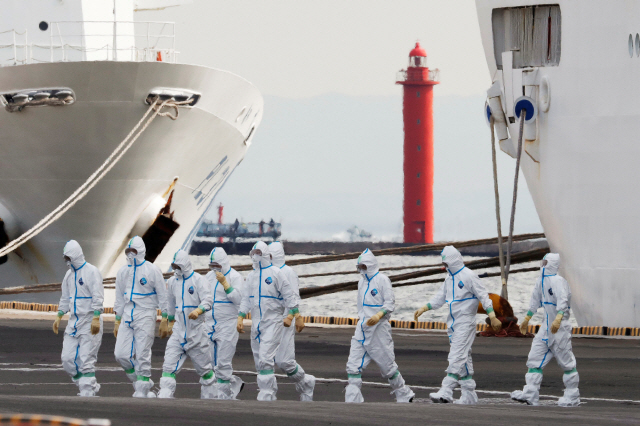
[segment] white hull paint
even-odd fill
[[[547,4],[559,4],[562,15],[562,55],[559,66],[539,67],[537,81],[546,76],[550,84],[550,106],[548,112],[540,111],[537,122],[537,163],[527,154],[522,155],[522,168],[551,250],[560,253],[562,260],[561,274],[569,281],[572,291],[572,310],[581,326],[640,327],[640,178],[638,163],[640,159],[640,84],[637,78],[640,73],[640,59],[636,53],[630,58],[627,45],[628,35],[640,33],[640,2],[631,0],[561,0],[548,3],[523,0],[476,0],[481,33],[487,60],[494,82],[500,75],[494,56],[492,28],[492,9]],[[518,123],[508,125],[511,138],[517,141]]]
[[[68,87],[74,90],[77,102],[69,106],[28,108],[20,112],[0,111],[0,214],[8,222],[11,239],[27,230],[62,202],[97,169],[140,119],[148,108],[144,101],[150,91],[157,87],[186,89],[203,95],[193,110],[181,109],[178,121],[158,117],[119,162],[91,192],[60,219],[9,257],[9,261],[0,266],[0,287],[61,281],[66,269],[61,252],[66,241],[76,238],[83,247],[87,260],[97,266],[105,277],[112,276],[124,260],[122,250],[143,210],[165,192],[175,177],[179,177],[172,203],[174,218],[180,226],[155,263],[167,271],[173,253],[190,242],[195,226],[206,211],[215,195],[243,158],[249,145],[244,144],[253,126],[257,126],[262,118],[263,100],[257,89],[245,80],[230,73],[199,66],[153,62],[106,62],[75,62],[23,65],[0,68],[0,92],[33,88]],[[60,293],[37,293],[29,295],[12,295],[4,298],[56,302]]]

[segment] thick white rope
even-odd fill
[[[5,255],[13,251],[37,235],[58,219],[86,195],[118,162],[138,138],[158,115],[167,116],[174,120],[177,118],[177,114],[174,116],[167,112],[160,112],[166,106],[174,107],[178,111],[178,105],[183,105],[189,101],[179,102],[167,100],[158,106],[158,99],[156,99],[133,129],[94,173],[72,194],[62,203],[30,229],[1,249],[0,250],[0,257]],[[138,130],[142,124],[152,111],[155,111],[148,119],[139,131]]]
[[[505,263],[503,249],[503,243],[501,219],[499,189],[498,183],[497,164],[495,142],[495,136],[494,119],[492,115],[490,122],[491,132],[492,160],[493,164],[494,195],[495,199],[495,205],[497,225],[498,245],[501,276],[502,285],[501,290],[501,297],[502,297],[508,300],[507,282],[505,272]]]
[[[527,112],[525,108],[520,111],[521,116],[520,120],[518,146],[517,150],[516,167],[514,181],[512,204],[510,222],[510,223],[506,261],[505,272],[505,277],[508,282],[511,259],[513,236],[515,218],[517,197],[518,185],[520,168],[520,164],[522,152],[523,136],[525,118]]]

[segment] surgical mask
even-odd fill
[[[361,263],[360,265],[359,263],[356,267],[359,274],[364,275],[366,274],[367,270],[366,265],[362,265],[365,267],[361,267]]]
[[[541,268],[543,268],[547,266],[548,262],[546,259],[542,259],[540,265]]]
[[[70,270],[73,269],[71,261],[69,257],[68,256],[64,256],[64,260],[66,264]]]
[[[183,273],[180,267],[175,264],[171,264],[171,266],[174,270],[174,277],[179,278],[183,277]]]
[[[256,254],[258,253],[251,255],[251,258],[254,263],[254,264],[258,264],[261,260],[262,257],[261,254]]]

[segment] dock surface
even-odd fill
[[[52,320],[18,319],[0,319],[0,413],[18,412],[86,418],[109,418],[113,425],[198,425],[216,422],[227,425],[256,423],[261,425],[312,424],[352,425],[431,424],[453,425],[504,424],[530,425],[551,424],[599,424],[603,425],[640,424],[640,368],[640,340],[627,338],[573,338],[573,347],[577,359],[583,405],[576,408],[561,408],[554,404],[563,393],[562,372],[553,360],[546,369],[541,390],[541,406],[533,407],[513,402],[508,397],[509,392],[522,388],[531,339],[477,337],[472,351],[480,405],[466,406],[434,404],[427,398],[439,385],[445,373],[449,344],[445,333],[393,329],[396,360],[407,384],[414,388],[416,399],[413,404],[396,404],[374,362],[363,374],[365,404],[344,404],[345,368],[353,327],[307,327],[296,339],[297,361],[306,371],[318,378],[313,402],[298,403],[294,385],[285,378],[278,377],[278,402],[256,402],[257,389],[248,333],[241,334],[233,367],[246,384],[237,401],[199,400],[200,388],[198,378],[189,361],[177,379],[176,400],[132,399],[133,388],[112,355],[116,341],[112,334],[113,322],[105,322],[105,332],[98,359],[96,376],[102,387],[97,398],[76,397],[77,388],[60,366],[63,323],[57,336],[51,331]],[[159,382],[166,340],[156,339],[153,349],[153,381]]]

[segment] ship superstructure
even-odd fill
[[[134,10],[142,4],[147,8],[171,6],[181,1],[127,0],[102,1],[76,0],[4,0],[0,20],[0,99],[0,216],[4,230],[0,237],[9,241],[18,237],[59,205],[93,173],[140,120],[154,98],[189,101],[190,109],[181,109],[177,120],[158,117],[110,172],[86,196],[56,222],[0,262],[0,287],[61,281],[66,269],[61,252],[66,240],[75,239],[81,243],[88,261],[96,265],[105,277],[112,276],[123,263],[122,249],[131,235],[150,235],[158,266],[167,271],[172,253],[188,244],[218,190],[242,160],[262,117],[263,100],[257,88],[233,73],[178,62],[173,22],[134,22]],[[55,301],[59,296],[53,293],[20,296],[22,300]]]
[[[496,134],[502,150],[512,157],[516,156],[520,122],[514,112],[514,103],[523,96],[532,99],[538,116],[524,125],[522,169],[552,251],[559,252],[562,259],[561,273],[569,281],[573,295],[571,307],[580,325],[627,327],[640,327],[640,251],[637,247],[640,235],[640,170],[637,165],[640,154],[637,138],[640,133],[640,85],[636,82],[640,69],[640,2],[629,0],[561,0],[548,3],[526,0],[476,0],[480,30],[493,85],[488,92],[488,106],[494,117]]]

